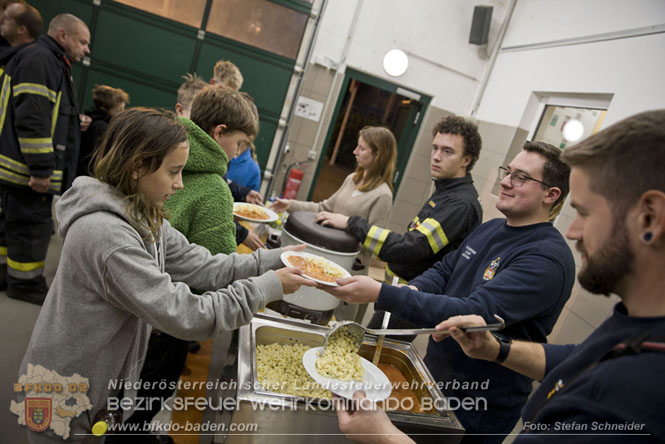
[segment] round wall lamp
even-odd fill
[[[564,139],[570,142],[575,142],[579,140],[582,136],[584,131],[584,126],[579,120],[575,119],[571,119],[566,122],[564,126],[562,131]]]
[[[398,49],[394,49],[387,52],[383,60],[383,67],[387,74],[395,77],[400,76],[405,73],[408,67],[408,58],[405,52]]]

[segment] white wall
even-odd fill
[[[626,117],[645,110],[665,107],[665,83],[662,78],[665,67],[665,0],[643,0],[627,2],[619,0],[518,0],[516,7],[476,116],[491,127],[513,128],[520,127],[522,135],[531,130],[541,115],[532,102],[542,96],[559,97],[574,96],[578,106],[592,93],[611,97],[601,129]],[[618,297],[606,298],[588,293],[577,283],[549,339],[556,343],[574,343],[585,339],[610,313]],[[497,198],[489,192],[496,177],[495,166],[504,161],[510,147],[503,141],[497,146],[494,135],[483,133],[484,147],[493,146],[494,153],[483,152],[476,169],[489,171],[484,187],[479,188],[486,218],[501,215],[492,207]],[[564,235],[576,213],[567,203],[555,225]],[[660,28],[661,33],[631,37],[637,28]],[[579,271],[581,261],[573,243],[569,242]],[[570,44],[565,42],[596,35],[586,43]],[[535,46],[549,41],[551,45]]]
[[[662,24],[665,11],[665,3],[661,0],[559,0],[518,0],[508,31],[504,39],[503,47],[509,47],[536,42],[542,42],[614,32],[647,26]]]
[[[599,34],[613,33],[638,28],[665,24],[665,0],[644,0],[627,2],[620,0],[563,0],[555,2],[544,0],[520,0],[517,4],[506,35],[477,114],[479,119],[501,124],[517,126],[521,122],[529,99],[534,92],[595,93],[608,93],[613,95],[603,127],[638,112],[665,106],[665,86],[662,78],[665,71],[665,33],[554,47],[517,50],[505,50],[511,47]]]
[[[328,0],[311,60],[320,63],[330,61],[351,67],[377,77],[382,78],[433,97],[432,105],[458,113],[465,113],[474,96],[487,61],[479,46],[468,43],[475,2],[464,0],[417,0],[413,2],[398,0]],[[398,47],[411,55],[409,68],[405,74],[396,78],[391,78],[383,71],[382,64],[383,57],[387,51]],[[494,43],[506,10],[507,0],[486,0],[481,3],[494,7],[490,32],[490,46]],[[343,52],[350,31],[351,40],[345,61]],[[359,7],[357,26],[352,30],[352,20]]]

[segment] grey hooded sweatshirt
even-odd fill
[[[69,440],[77,441],[90,438],[92,420],[96,412],[105,407],[108,396],[116,396],[119,390],[109,381],[119,379],[131,384],[138,381],[152,327],[184,340],[202,340],[249,323],[255,313],[269,302],[283,298],[282,287],[277,274],[269,269],[280,267],[280,250],[259,250],[250,255],[211,255],[207,249],[189,242],[165,220],[157,243],[148,241],[148,231],[127,218],[122,194],[110,186],[91,177],[80,177],[56,204],[59,232],[64,241],[58,269],[35,326],[18,376],[25,375],[29,364],[40,365],[65,377],[77,374],[89,380],[88,396],[93,408],[72,419]],[[27,432],[32,443],[62,442],[50,429],[43,432]],[[133,398],[136,389],[125,387],[123,396]],[[201,295],[191,293],[190,288],[211,290]],[[49,396],[43,393],[27,393],[26,396]]]

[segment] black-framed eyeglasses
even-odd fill
[[[498,174],[499,180],[503,180],[506,176],[510,176],[510,182],[513,187],[519,187],[523,185],[528,180],[534,181],[542,184],[548,187],[554,187],[542,181],[529,176],[523,173],[517,172],[512,172],[507,168],[499,165],[498,170]]]

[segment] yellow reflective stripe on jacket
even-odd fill
[[[14,160],[4,155],[0,155],[0,178],[12,183],[25,186],[28,186],[30,174],[29,168],[24,164]],[[50,177],[51,183],[51,189],[57,192],[61,190],[62,186],[63,170],[53,170],[53,171]]]
[[[60,91],[59,93],[58,91],[57,99],[53,108],[52,116],[52,120],[51,135],[53,137],[55,130],[61,99],[62,91]]]
[[[385,240],[390,232],[391,231],[377,226],[372,226],[369,231],[365,240],[363,244],[364,247],[373,252],[373,254],[378,256],[385,241]]]
[[[21,152],[24,154],[44,154],[53,152],[53,145],[52,138],[23,138],[19,137],[18,139]]]
[[[0,165],[0,179],[4,180],[8,182],[23,186],[29,186],[30,177],[25,175],[15,173],[6,169]],[[59,171],[59,178],[54,175],[50,176],[50,189],[56,192],[60,192],[62,188],[62,173],[63,172]]]
[[[12,172],[28,176],[30,176],[30,172],[27,165],[10,158],[6,156],[0,154],[0,166],[5,168]],[[50,176],[51,180],[62,180],[63,174],[63,170],[54,170]]]
[[[61,191],[62,185],[61,181],[54,181],[52,178],[51,180],[49,189],[57,193],[58,193]]]
[[[9,75],[5,75],[2,84],[0,91],[0,133],[4,127],[4,122],[6,117],[7,111],[7,107],[10,95],[11,85],[11,79]]]
[[[435,254],[445,247],[449,242],[439,222],[432,218],[426,218],[416,229],[417,231],[423,234],[427,237],[430,247]]]
[[[46,97],[50,101],[54,103],[56,102],[56,92],[50,89],[43,85],[35,83],[21,83],[13,86],[13,91],[14,97],[26,93],[40,95]]]
[[[0,246],[0,257],[6,257],[7,255],[7,247],[5,246]],[[5,259],[6,261],[6,258],[2,258]],[[4,263],[6,263],[5,261]]]
[[[28,186],[29,180],[29,176],[14,173],[0,166],[0,178],[8,182],[13,183],[19,185]]]
[[[8,169],[11,171],[21,174],[29,176],[30,175],[29,168],[24,164],[8,157],[0,154],[0,166]]]
[[[396,276],[398,279],[398,283],[401,284],[409,284],[407,283],[409,282],[402,278],[397,275],[390,269],[388,265],[386,265],[385,272],[385,278],[384,282],[388,284],[392,285],[393,281],[393,280]]]

